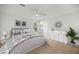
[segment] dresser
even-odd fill
[[[50,38],[51,39],[62,43],[67,44],[68,40],[68,38],[66,36],[66,31],[53,31],[49,34],[51,35]]]

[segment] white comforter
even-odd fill
[[[12,48],[16,46],[18,44],[25,40],[28,40],[30,38],[39,36],[43,36],[44,35],[33,33],[30,33],[26,34],[21,34],[13,37],[6,43],[0,48],[0,53],[3,54],[8,54]]]

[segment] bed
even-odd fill
[[[22,28],[13,28],[11,31],[11,37],[12,35],[11,39],[0,48],[0,53],[3,54],[24,54],[29,52],[36,48],[40,47],[41,46],[46,43],[46,38],[41,34],[37,34],[39,33],[32,32],[28,29]],[[16,33],[16,34],[15,35],[15,33]]]

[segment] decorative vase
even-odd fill
[[[74,44],[75,44],[74,40],[71,40],[71,43]]]

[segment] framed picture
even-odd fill
[[[18,20],[16,20],[16,26],[20,26],[21,24],[22,23]]]
[[[26,22],[24,21],[22,21],[22,26],[26,26]]]
[[[61,21],[57,21],[55,24],[55,28],[61,28],[62,26],[62,22]]]

